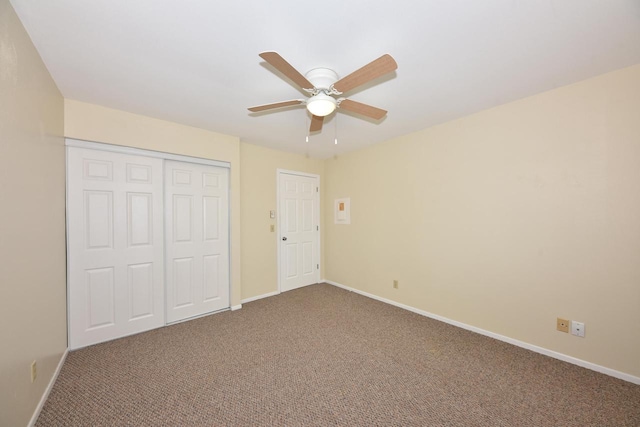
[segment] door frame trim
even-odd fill
[[[230,162],[207,159],[203,158],[157,151],[117,145],[69,138],[65,138],[65,146],[70,147],[74,147],[104,151],[143,156],[154,158],[159,158],[165,160],[172,160],[221,167],[230,169]]]
[[[281,270],[282,266],[281,259],[281,246],[280,242],[282,237],[281,233],[280,208],[280,179],[283,174],[300,176],[314,178],[318,189],[316,193],[316,214],[318,223],[316,251],[318,259],[316,264],[320,264],[321,258],[321,234],[319,229],[321,221],[320,214],[320,194],[319,190],[320,184],[320,175],[316,174],[277,168],[276,173],[276,223],[277,231],[276,235],[277,257],[277,292],[278,294],[282,293],[282,274]],[[320,269],[316,268],[316,283],[320,283]]]

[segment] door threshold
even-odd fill
[[[177,324],[189,321],[219,313],[227,311],[229,311],[231,307],[227,307],[222,309],[205,313],[197,315],[183,319],[178,320],[168,323],[165,324],[165,326],[168,326]]]

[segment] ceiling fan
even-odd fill
[[[258,55],[302,89],[309,94],[310,98],[292,100],[256,106],[247,109],[252,112],[257,112],[304,104],[312,116],[309,132],[316,132],[322,129],[324,118],[339,108],[377,120],[382,119],[388,111],[339,96],[360,86],[397,69],[397,64],[391,56],[386,54],[339,80],[336,71],[326,68],[315,68],[303,75],[292,66],[276,52],[263,52]]]

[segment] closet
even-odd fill
[[[152,329],[171,323],[229,308],[229,167],[227,163],[67,139],[67,207],[69,348],[74,349]]]

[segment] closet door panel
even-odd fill
[[[164,325],[163,210],[163,167],[161,159],[73,147],[67,147],[67,201],[69,260],[68,296],[69,300],[69,342],[72,349],[81,347],[147,330]]]
[[[166,216],[165,220],[167,268],[167,322],[174,322],[219,310],[229,307],[229,262],[228,169],[218,167],[172,161],[165,161],[165,186]]]

